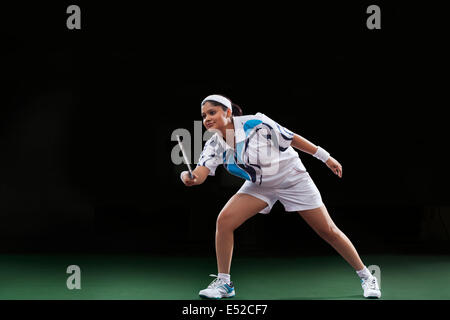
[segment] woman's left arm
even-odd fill
[[[319,147],[315,145],[306,139],[300,136],[301,135],[294,134],[293,141],[292,139],[291,146],[293,147],[311,155],[315,155],[319,148]],[[341,178],[342,176],[342,165],[336,160],[330,156],[325,162],[328,167],[337,175]]]

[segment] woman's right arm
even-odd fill
[[[188,171],[183,171],[182,175],[181,175],[183,183],[187,186],[192,186],[202,184],[206,179],[210,171],[206,166],[197,166],[193,171],[194,178],[192,180],[189,176]]]

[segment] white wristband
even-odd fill
[[[184,183],[183,176],[183,174],[187,172],[188,171],[182,171],[180,175],[180,178],[183,183]]]
[[[318,150],[316,152],[313,156],[325,163],[330,157],[330,154],[325,150],[319,146],[318,145]]]

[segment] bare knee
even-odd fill
[[[317,231],[317,232],[321,238],[328,242],[334,242],[340,238],[341,236],[341,232],[337,227],[333,225],[334,226],[329,226],[320,230]]]
[[[231,213],[228,211],[222,211],[219,215],[216,222],[216,231],[219,232],[233,232],[236,228],[233,224]]]

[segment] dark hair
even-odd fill
[[[227,97],[223,95],[220,95],[230,100],[232,107],[232,115],[235,116],[242,116],[243,114],[242,108],[238,105],[234,103]],[[210,100],[206,100],[205,103],[208,102],[209,102],[214,106],[221,106],[224,111],[226,112],[228,108],[224,105],[223,104],[216,101]]]

